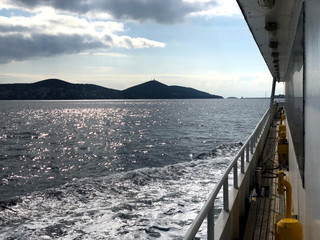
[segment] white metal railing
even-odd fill
[[[246,174],[245,165],[245,160],[248,164],[251,158],[254,154],[254,152],[259,141],[265,130],[267,131],[269,128],[272,114],[273,112],[271,107],[266,112],[260,121],[257,125],[255,129],[246,142],[239,151],[233,160],[229,165],[224,174],[214,188],[205,204],[202,208],[190,227],[187,232],[183,239],[189,240],[194,239],[197,233],[205,218],[207,217],[207,239],[214,239],[215,226],[214,221],[215,200],[222,187],[223,189],[223,211],[229,212],[229,195],[228,176],[233,170],[233,182],[232,186],[234,189],[238,189],[238,161],[240,157],[240,170],[241,174]]]

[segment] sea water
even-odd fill
[[[265,99],[203,99],[201,100],[146,100],[100,101],[0,101],[0,239],[181,239],[226,168],[253,130],[268,107],[269,101]],[[216,202],[220,206],[222,200],[220,194]]]

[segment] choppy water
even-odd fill
[[[231,159],[252,131],[268,106],[268,100],[213,100],[168,100],[146,101],[0,101],[0,198],[2,211],[0,207],[0,239],[180,239],[184,234]]]

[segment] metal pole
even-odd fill
[[[245,174],[243,173],[245,173],[244,162],[244,149],[241,153],[241,173]]]
[[[246,148],[246,161],[249,162],[249,141]]]
[[[228,188],[228,178],[227,178],[224,183],[223,186],[223,200],[224,210],[227,212],[229,212],[229,203]]]
[[[212,240],[214,240],[214,204],[209,211],[207,217],[207,239]]]
[[[237,189],[238,189],[238,167],[237,162],[236,160],[233,170],[233,176],[234,180],[233,178],[234,182],[233,180],[234,184],[234,188]]]
[[[250,143],[250,151],[252,155],[253,153],[254,141],[254,137],[256,136],[252,136]]]
[[[276,85],[276,79],[274,76],[273,81],[272,88],[270,102],[270,108],[271,110],[274,102],[274,98]]]

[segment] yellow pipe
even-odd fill
[[[292,212],[291,214],[292,208],[292,187],[290,183],[286,180],[283,180],[283,183],[286,188],[286,218],[291,218],[292,216]]]
[[[284,192],[284,186],[283,182],[284,178],[284,171],[282,170],[280,170],[278,174],[278,188],[277,190],[279,194],[283,194]]]
[[[280,121],[280,125],[282,125],[285,118],[285,115],[283,110],[281,113]]]
[[[292,216],[292,212],[291,214],[292,208],[292,187],[290,183],[286,180],[284,178],[285,175],[283,170],[280,170],[278,174],[278,192],[279,194],[283,194],[284,190],[284,186],[286,189],[286,218],[291,218]]]
[[[276,231],[275,233],[276,239],[287,240],[302,240],[303,238],[303,227],[301,223],[296,219],[294,219],[293,220],[291,210],[292,212],[292,187],[290,183],[286,180],[284,180],[284,176],[285,176],[284,172],[281,170],[278,174],[278,192],[279,194],[283,194],[284,190],[284,186],[286,190],[286,218],[282,219],[281,221],[277,223]]]

